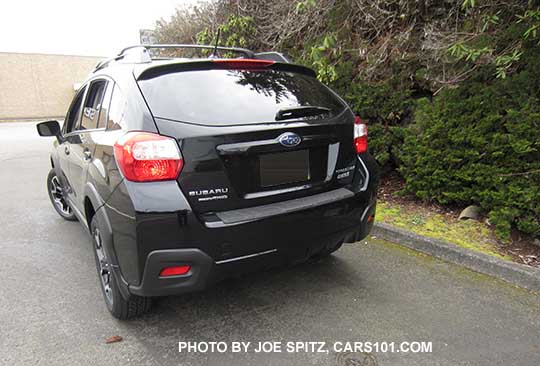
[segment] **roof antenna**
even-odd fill
[[[214,58],[217,57],[217,53],[220,36],[221,27],[218,27],[217,33],[214,50],[213,51],[210,57],[210,58]]]

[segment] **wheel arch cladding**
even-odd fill
[[[115,249],[114,248],[113,233],[109,218],[107,216],[106,209],[105,211],[101,205],[94,213],[92,218],[96,223],[100,231],[103,245],[111,264],[119,290],[125,299],[129,299],[130,295],[128,289],[128,285],[123,276],[119,267]]]

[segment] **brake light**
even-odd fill
[[[137,182],[144,182],[168,180],[175,180],[183,167],[183,161],[176,141],[171,138],[152,133],[144,132],[129,132],[116,141],[114,148],[114,152],[118,165],[126,179]]]
[[[161,277],[165,277],[183,275],[187,274],[190,270],[192,266],[186,265],[181,266],[167,267],[162,269],[159,275]]]
[[[357,154],[363,153],[367,151],[368,147],[368,129],[366,124],[360,117],[356,116],[354,122],[354,143]]]
[[[259,69],[267,67],[275,63],[274,61],[269,60],[247,59],[217,59],[212,61],[217,67],[227,69]]]

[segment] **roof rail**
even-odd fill
[[[115,57],[104,60],[98,62],[95,67],[94,72],[104,68],[108,66],[112,62],[122,60],[129,62],[140,63],[151,62],[152,59],[148,50],[145,46],[141,45],[133,46],[124,49]]]
[[[207,49],[211,50],[215,49],[219,50],[239,53],[243,54],[247,58],[254,58],[255,54],[253,51],[243,48],[233,47],[229,47],[205,45],[181,44],[146,44],[144,45],[140,45],[132,46],[125,48],[120,52],[119,56],[123,55],[127,51],[131,49],[138,48],[142,47],[146,49]]]

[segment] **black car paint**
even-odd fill
[[[194,209],[200,213],[210,210],[217,211],[262,205],[281,200],[296,198],[305,194],[302,190],[276,196],[270,196],[253,199],[245,199],[245,195],[253,192],[258,177],[254,176],[249,157],[264,153],[285,151],[279,143],[270,143],[283,133],[293,131],[302,136],[303,140],[297,147],[285,149],[289,151],[324,145],[324,156],[320,157],[325,160],[328,149],[327,145],[345,140],[352,141],[352,113],[349,117],[340,115],[331,120],[307,122],[305,121],[274,124],[264,124],[251,126],[213,127],[189,126],[190,133],[184,133],[185,125],[156,118],[156,123],[161,133],[170,136],[183,136],[179,141],[185,160],[184,168],[178,179],[181,188]],[[229,187],[229,199],[221,201],[198,202],[187,193],[192,190],[217,188],[218,187]],[[356,154],[352,151],[352,147],[341,144],[338,152],[343,157],[341,166],[335,166],[336,171],[356,164]],[[252,144],[248,150],[227,154],[220,150],[224,146],[247,141]],[[323,176],[318,184],[320,189],[330,189],[337,186],[335,179],[323,183],[327,172],[321,172]],[[341,183],[341,185],[351,182],[352,174],[349,180]],[[344,123],[341,118],[351,119]],[[251,179],[244,179],[247,173]],[[342,114],[351,114],[348,110]]]
[[[374,213],[378,180],[378,166],[368,152],[357,156],[351,153],[350,162],[335,169],[354,163],[354,173],[344,185],[356,194],[354,198],[311,209],[229,227],[210,228],[205,225],[205,207],[193,208],[185,191],[178,183],[189,179],[191,172],[205,170],[209,164],[216,164],[217,149],[212,152],[210,161],[192,156],[184,157],[186,164],[177,181],[138,183],[126,181],[119,170],[114,157],[113,147],[116,140],[127,131],[148,131],[174,137],[179,135],[178,128],[182,129],[178,142],[181,149],[187,144],[199,144],[201,149],[213,149],[208,139],[217,133],[225,138],[220,143],[236,142],[240,133],[244,141],[250,141],[253,134],[263,131],[263,135],[257,134],[257,138],[274,138],[289,130],[309,134],[309,130],[324,129],[331,125],[348,124],[352,133],[352,112],[346,108],[347,121],[285,121],[280,123],[214,127],[185,124],[153,117],[139,89],[133,73],[124,65],[116,65],[95,73],[85,84],[100,78],[107,79],[121,89],[126,101],[122,121],[117,121],[124,129],[110,131],[105,129],[77,131],[62,135],[55,144],[51,158],[53,166],[70,192],[68,198],[81,223],[87,227],[92,215],[99,215],[101,221],[105,222],[104,247],[120,280],[119,287],[126,298],[133,294],[152,296],[190,291],[203,288],[209,283],[226,276],[286,262],[306,259],[322,247],[343,238],[360,239],[369,233],[371,223],[366,218]],[[159,288],[159,280],[152,279],[153,287],[142,283],[148,258],[154,252],[164,250],[187,250],[198,249],[212,260],[204,265],[206,276],[196,286]],[[247,203],[237,200],[234,207],[254,206],[277,201],[275,197],[265,197]],[[226,260],[256,253],[262,253],[276,249],[267,255],[234,262]],[[300,191],[279,195],[278,200],[283,201],[306,195]],[[334,180],[320,187],[321,191],[337,187]],[[207,177],[215,184],[223,178],[212,174]],[[186,282],[189,278],[176,278],[165,281]],[[90,159],[84,159],[85,148],[89,151]],[[237,137],[234,141],[229,141],[231,134]],[[170,264],[178,263],[171,259]]]

